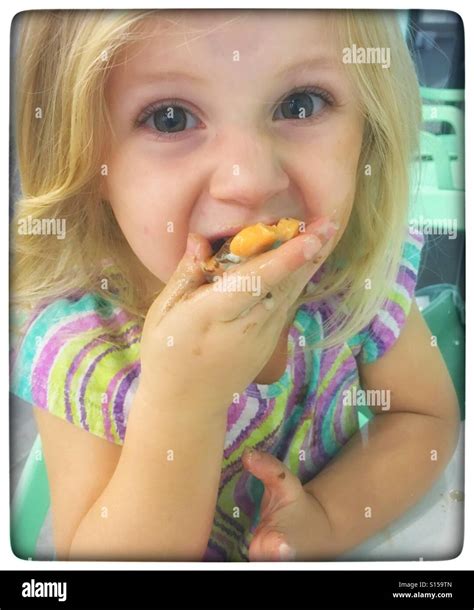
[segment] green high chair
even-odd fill
[[[420,94],[422,99],[430,102],[450,104],[460,104],[464,103],[465,97],[465,89],[455,89],[437,88],[420,86]]]
[[[464,184],[464,158],[463,145],[456,134],[436,135],[426,131],[420,131],[420,159],[412,167],[410,199],[410,216],[432,219],[434,224],[440,219],[449,219],[456,220],[457,229],[463,230],[465,225],[464,216],[464,201],[465,197]]]
[[[422,110],[423,123],[425,130],[429,124],[449,125],[452,133],[440,133],[435,136],[443,146],[451,161],[457,159],[463,162],[464,154],[464,122],[462,110],[454,106],[448,105],[430,104],[432,105],[423,105]]]
[[[10,536],[12,550],[17,557],[24,559],[35,559],[36,548],[39,535],[50,507],[50,499],[48,479],[42,450],[41,439],[38,433],[29,453],[12,500],[10,515]]]

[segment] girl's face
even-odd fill
[[[113,128],[107,154],[108,175],[104,179],[104,197],[109,200],[122,231],[141,262],[161,281],[166,283],[183,255],[188,232],[198,232],[212,241],[220,237],[235,234],[241,227],[261,221],[270,223],[288,215],[307,222],[327,215],[346,225],[353,203],[364,122],[342,61],[342,48],[337,48],[325,17],[315,12],[226,11],[166,12],[174,21],[151,17],[146,21],[146,39],[133,44],[110,74],[106,92]]]

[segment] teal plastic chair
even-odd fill
[[[38,433],[28,456],[12,500],[10,516],[10,533],[12,550],[17,557],[24,559],[35,559],[36,548],[39,535],[50,507],[50,494],[46,468],[42,450],[41,439]]]
[[[422,100],[438,103],[453,104],[460,104],[464,103],[465,97],[465,89],[448,89],[440,88],[420,87],[420,88],[420,93]]]
[[[420,134],[420,148],[422,164],[422,187],[432,187],[442,191],[447,190],[456,190],[454,184],[453,176],[449,154],[440,137],[429,132],[422,131]],[[425,163],[430,163],[433,171],[430,172]]]
[[[465,93],[464,89],[443,89],[424,87],[420,87],[420,94],[423,101],[423,123],[435,122],[444,123],[450,125],[453,133],[449,134],[442,133],[438,136],[447,148],[451,157],[464,159],[464,105]]]
[[[463,113],[459,108],[449,105],[431,104],[433,105],[423,105],[422,110],[424,129],[428,131],[428,124],[448,125],[451,129],[452,133],[445,133],[435,134],[444,147],[451,161],[457,159],[464,160],[464,120]]]
[[[410,217],[420,217],[438,219],[456,219],[457,229],[462,230],[465,225],[465,216],[464,165],[464,156],[462,146],[459,141],[448,141],[450,136],[435,135],[429,132],[424,131],[420,133],[420,158],[412,167],[410,195]],[[442,140],[445,136],[448,140]]]
[[[12,501],[11,514],[11,543],[14,554],[23,559],[35,559],[38,538],[50,506],[50,495],[47,474],[39,435],[37,435],[25,465]],[[417,291],[417,296],[429,297],[430,303],[422,312],[431,332],[438,337],[438,345],[445,360],[457,391],[461,412],[461,418],[464,419],[464,308],[457,290],[454,286],[442,284],[428,287]],[[374,415],[367,406],[358,406],[359,427],[363,427]]]

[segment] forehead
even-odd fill
[[[306,59],[311,56],[320,57],[328,63],[340,64],[342,53],[334,35],[334,21],[327,12],[310,10],[248,10],[183,10],[179,11],[157,11],[156,15],[146,17],[139,26],[143,38],[129,46],[125,51],[127,62],[142,63],[151,62],[161,69],[171,68],[184,62],[189,69],[228,69],[230,62],[242,62],[249,69],[273,69],[299,58]]]

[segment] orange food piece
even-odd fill
[[[269,249],[277,241],[287,241],[296,236],[299,232],[300,221],[292,218],[283,218],[275,225],[266,225],[263,223],[258,223],[245,228],[235,235],[230,244],[229,249],[231,253],[242,258],[246,258],[263,252]]]
[[[237,256],[244,258],[258,254],[268,249],[279,239],[275,228],[262,223],[258,223],[245,228],[235,235],[230,244],[229,248],[231,253]]]
[[[277,234],[279,240],[283,241],[287,241],[291,239],[296,236],[299,232],[300,221],[292,218],[281,218],[276,227]]]

